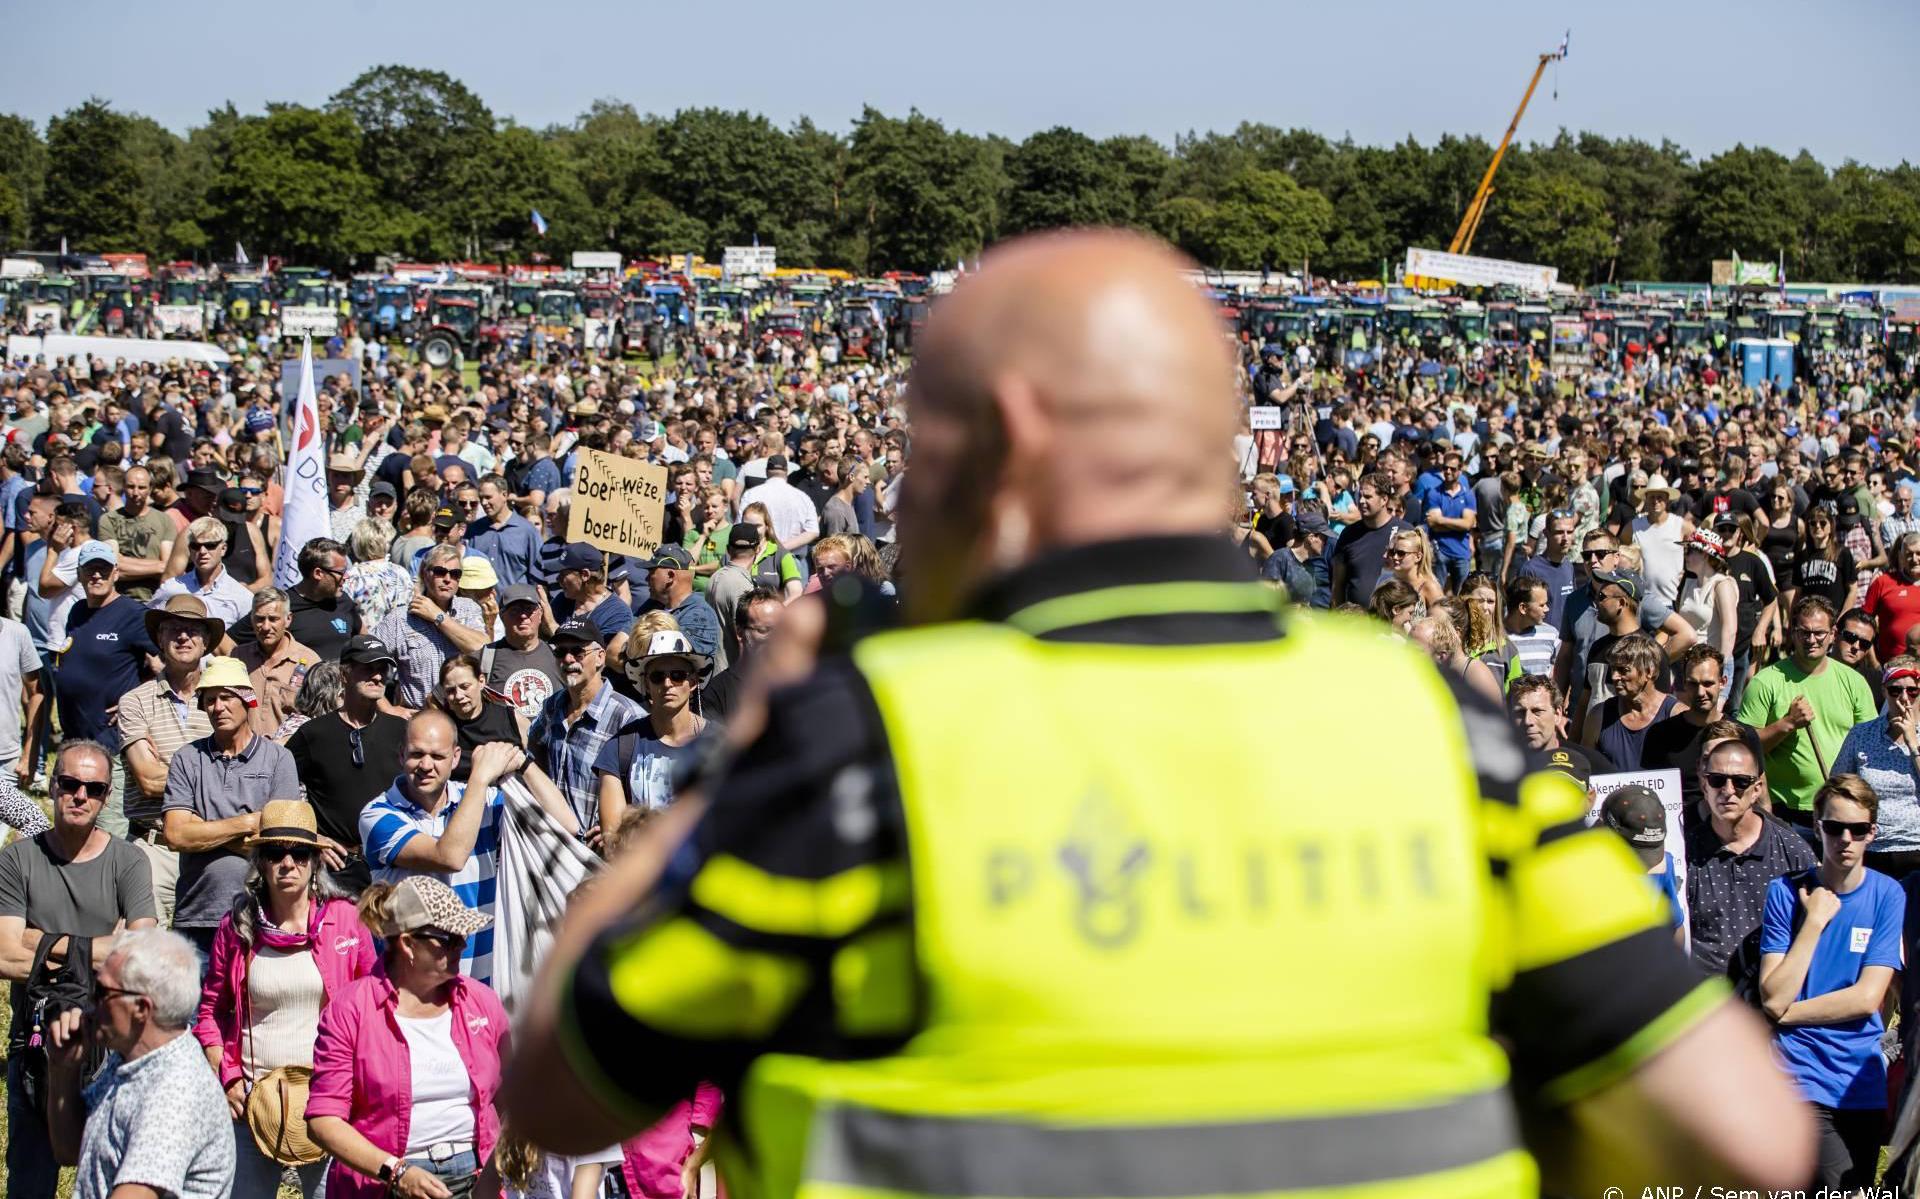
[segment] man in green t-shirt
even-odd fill
[[[1784,810],[1781,814],[1798,824],[1809,825],[1814,795],[1826,777],[1826,767],[1853,725],[1873,719],[1876,708],[1867,682],[1856,670],[1833,666],[1828,657],[1835,626],[1835,608],[1821,596],[1805,596],[1792,605],[1788,635],[1790,656],[1757,672],[1748,687],[1736,718],[1758,730],[1766,752],[1766,775],[1772,796]]]
[[[171,518],[151,505],[151,477],[145,466],[127,468],[124,478],[124,504],[120,509],[102,514],[99,526],[101,539],[115,543],[119,551],[124,593],[144,603],[150,600],[154,589],[166,576],[166,565],[176,537],[176,527]]]

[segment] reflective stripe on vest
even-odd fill
[[[917,1195],[1068,1199],[1161,1199],[1197,1195],[1245,1195],[1342,1186],[1436,1174],[1498,1158],[1520,1144],[1510,1102],[1502,1091],[1487,1091],[1424,1107],[1250,1122],[1077,1127],[905,1114],[838,1105],[819,1113],[807,1168],[808,1181]]]

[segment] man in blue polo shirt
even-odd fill
[[[66,650],[59,655],[52,675],[57,709],[63,738],[98,740],[114,752],[112,786],[109,803],[101,812],[100,826],[115,835],[126,835],[127,825],[122,804],[124,766],[117,731],[106,713],[139,684],[146,655],[159,653],[146,628],[144,604],[118,593],[118,554],[108,542],[90,541],[81,544],[77,558],[78,584],[84,597],[68,615]]]
[[[1775,1048],[1782,1063],[1813,1107],[1820,1135],[1818,1185],[1834,1194],[1849,1193],[1873,1183],[1886,1130],[1887,1076],[1879,1045],[1884,1029],[1880,1011],[1889,985],[1901,967],[1905,894],[1890,877],[1865,867],[1865,855],[1873,839],[1879,799],[1857,775],[1841,774],[1827,781],[1813,801],[1823,851],[1816,869],[1776,878],[1769,886],[1762,920],[1760,988],[1763,1007],[1775,1023]]]
[[[1449,447],[1442,455],[1440,482],[1425,493],[1426,525],[1431,535],[1436,555],[1435,571],[1449,591],[1456,592],[1472,568],[1472,536],[1477,520],[1477,507],[1474,492],[1461,481],[1462,455],[1456,450]]]

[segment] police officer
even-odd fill
[[[778,682],[758,714],[735,718],[738,756],[575,907],[531,999],[506,1095],[510,1124],[553,1150],[573,1153],[617,1141],[709,1079],[730,1094],[719,1154],[731,1188],[758,1196],[1193,1196],[1342,1188],[1341,1195],[1535,1196],[1541,1186],[1521,1114],[1561,1133],[1544,1165],[1600,1161],[1579,1194],[1638,1179],[1799,1186],[1813,1164],[1810,1120],[1770,1060],[1762,1025],[1684,963],[1626,847],[1582,820],[1586,796],[1563,776],[1533,774],[1502,716],[1369,627],[1335,618],[1287,619],[1219,528],[1233,480],[1233,371],[1210,309],[1166,248],[1130,234],[1086,232],[1013,242],[932,318],[913,371],[914,450],[900,523],[910,627],[845,643],[821,608],[796,604],[761,664]],[[1362,705],[1393,746],[1356,742],[1350,721]]]

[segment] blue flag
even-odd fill
[[[531,220],[537,234],[544,237],[548,230],[548,223],[542,215],[536,209],[531,211]]]

